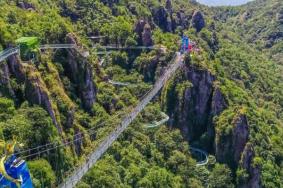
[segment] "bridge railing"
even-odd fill
[[[42,45],[38,48],[43,49],[64,49],[75,48],[78,46],[75,44],[44,44],[46,45]]]
[[[1,52],[0,55],[0,62],[4,60],[10,56],[15,54],[19,53],[19,47],[14,47],[16,48],[10,48]]]
[[[77,45],[75,44],[45,44],[47,45],[42,45],[38,48],[41,49],[64,49],[73,48],[77,48]],[[0,62],[4,60],[10,56],[15,54],[19,53],[20,49],[19,47],[14,47],[16,48],[10,48],[5,50],[1,52],[0,53]]]

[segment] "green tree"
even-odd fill
[[[0,97],[0,122],[6,120],[10,118],[14,115],[15,111],[14,102],[11,100],[6,98]]]
[[[233,188],[234,186],[232,181],[232,177],[231,170],[225,165],[220,164],[216,164],[214,168],[209,176],[209,185],[214,188]]]
[[[55,185],[56,178],[55,174],[52,170],[52,169],[50,165],[47,161],[43,159],[38,159],[40,160],[36,160],[28,162],[29,169],[33,179],[33,182],[37,182],[38,184],[39,185],[35,184],[35,187],[51,187]]]
[[[145,177],[141,179],[138,183],[138,187],[159,188],[161,187],[166,188],[170,188],[181,187],[182,181],[181,177],[177,176],[175,176],[164,168],[160,168],[160,167],[155,166],[151,168],[150,168],[148,172],[145,176]]]
[[[103,187],[112,187],[114,188],[123,187],[123,186],[119,172],[118,167],[118,165],[112,156],[106,155],[102,160],[98,161],[94,168],[91,169],[85,176],[83,180],[85,182],[91,186],[92,187],[98,187],[96,188]]]

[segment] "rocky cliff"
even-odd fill
[[[218,125],[218,130],[217,130],[215,154],[218,161],[223,162],[229,164],[232,168],[236,169],[241,158],[242,153],[248,141],[249,133],[249,127],[248,123],[247,118],[244,114],[237,113],[231,120],[231,125],[233,126],[226,125],[225,129],[226,129],[225,133],[224,134],[221,130],[223,125]]]
[[[14,98],[15,102],[19,104],[25,100],[26,100],[32,105],[39,105],[43,107],[49,114],[60,135],[62,135],[62,128],[60,122],[60,120],[56,106],[53,103],[48,90],[40,74],[36,69],[34,65],[26,62],[25,63],[21,62],[21,61],[17,55],[13,55],[15,56],[11,56],[7,59],[8,64],[4,63],[2,65],[3,75],[2,73],[0,79],[3,84],[7,87],[10,95]],[[18,88],[11,86],[11,82],[12,78],[16,79],[18,85],[22,85],[24,89],[22,90]]]
[[[246,181],[242,182],[239,183],[239,187],[244,188],[248,188],[252,187],[253,188],[257,188],[262,187],[261,182],[260,172],[260,168],[257,166],[253,165],[253,160],[255,156],[254,150],[252,145],[251,143],[247,143],[244,149],[242,154],[242,158],[240,162],[240,167],[244,169],[249,175],[249,176]]]
[[[198,145],[216,156],[217,161],[228,165],[235,173],[237,169],[242,169],[248,174],[248,178],[239,184],[240,187],[260,187],[260,168],[252,164],[255,156],[252,144],[249,143],[250,127],[245,107],[235,109],[229,105],[219,86],[217,78],[207,70],[188,63],[185,68],[176,75],[166,86],[163,90],[162,95],[163,108],[170,117],[169,126],[180,129],[184,137],[188,139],[190,143]],[[227,123],[227,116],[229,119]]]
[[[224,111],[219,117],[215,119],[216,129],[215,150],[215,154],[217,161],[228,164],[234,171],[244,172],[245,175],[238,175],[238,186],[245,188],[252,187],[256,188],[261,187],[261,174],[260,167],[256,164],[254,162],[256,156],[253,143],[250,140],[252,130],[247,113],[250,110],[245,107],[231,107]]]
[[[213,142],[215,133],[214,127],[213,118],[221,113],[227,106],[227,104],[224,97],[215,83],[216,79],[209,71],[200,69],[192,65],[187,65],[177,77],[170,83],[167,86],[163,92],[163,100],[169,99],[167,103],[165,101],[165,107],[169,116],[170,116],[173,127],[179,128],[187,139],[191,141],[199,141],[201,140],[209,143],[206,147],[211,150],[213,147]],[[170,97],[172,99],[169,101]]]
[[[197,32],[201,31],[203,27],[204,29],[205,25],[205,22],[204,17],[202,13],[203,12],[198,11],[194,11],[194,14],[193,12],[191,23],[192,21],[192,27],[194,27],[195,28]]]
[[[8,96],[14,99],[16,99],[15,93],[11,85],[10,74],[9,69],[7,63],[6,64],[5,62],[0,64],[0,96]]]
[[[140,19],[135,25],[134,30],[136,33],[138,37],[138,43],[139,45],[148,46],[152,46],[153,44],[152,34],[152,30],[151,26],[149,22],[143,19]]]
[[[87,59],[80,54],[77,49],[72,49],[67,52],[67,61],[65,65],[65,71],[67,74],[72,83],[76,86],[77,94],[80,98],[82,102],[82,105],[86,111],[91,112],[93,104],[94,104],[96,97],[96,87],[94,82],[93,71],[91,66]],[[71,43],[76,44],[80,47],[78,40],[75,35],[71,34],[70,33],[67,37],[67,43]]]
[[[49,114],[60,135],[62,135],[63,131],[58,119],[59,119],[59,113],[58,113],[56,105],[52,104],[52,101],[48,90],[46,86],[40,75],[35,69],[32,65],[25,65],[26,76],[25,87],[25,95],[30,104],[36,104],[42,106]]]

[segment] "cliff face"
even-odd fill
[[[4,95],[5,97],[5,95],[10,97],[14,99],[16,99],[15,93],[13,89],[12,89],[10,78],[10,74],[8,66],[5,62],[0,64],[0,96]]]
[[[195,28],[197,32],[201,31],[203,27],[204,29],[205,25],[205,22],[203,14],[199,11],[195,11],[192,16],[192,27],[194,27]]]
[[[261,186],[261,176],[260,167],[254,164],[255,153],[253,144],[249,141],[251,129],[249,123],[248,117],[246,114],[246,108],[234,109],[233,108],[228,110],[220,116],[226,117],[224,122],[220,120],[217,120],[216,125],[215,154],[217,161],[228,164],[231,168],[235,171],[239,169],[245,171],[248,176],[242,180],[238,182],[238,187],[244,188],[253,187],[257,188]],[[241,175],[240,178],[244,178]],[[220,119],[223,117],[219,117]]]
[[[242,158],[240,162],[240,167],[244,169],[248,172],[249,176],[248,180],[242,184],[239,185],[239,187],[244,188],[250,188],[250,187],[254,188],[258,188],[262,187],[261,184],[260,175],[260,171],[259,167],[252,165],[255,154],[252,145],[249,143],[247,143],[243,151]]]
[[[42,106],[49,114],[60,135],[62,135],[62,128],[60,122],[56,116],[56,111],[52,105],[52,101],[49,94],[48,90],[45,84],[40,75],[32,64],[22,64],[20,60],[16,55],[8,57],[8,67],[4,62],[4,66],[5,74],[1,76],[1,80],[5,80],[6,85],[10,88],[9,91],[11,94],[15,94],[14,88],[10,87],[11,82],[10,84],[11,76],[16,77],[18,84],[24,84],[24,90],[22,96],[25,98],[22,100],[27,100],[30,104],[34,104]],[[16,95],[13,99],[17,101]]]
[[[249,132],[248,122],[246,116],[242,114],[238,115],[235,116],[231,123],[234,126],[229,129],[229,133],[224,134],[222,131],[217,132],[216,147],[216,159],[221,162],[227,163],[228,164],[235,169],[237,168],[240,159],[247,142],[248,142]]]
[[[152,28],[151,23],[143,19],[139,19],[141,20],[138,20],[134,27],[134,30],[138,37],[138,39],[137,40],[139,45],[147,46],[151,46],[153,45],[152,32]]]
[[[27,74],[25,85],[25,95],[27,100],[32,104],[36,104],[42,106],[49,114],[60,135],[63,133],[62,128],[59,123],[56,117],[55,111],[53,105],[52,107],[52,102],[47,88],[44,82],[41,78],[41,76],[33,69],[35,68],[27,64],[26,69]]]
[[[67,59],[67,65],[65,68],[65,70],[69,78],[76,86],[77,94],[80,98],[82,102],[82,104],[85,110],[90,112],[95,101],[96,95],[96,87],[94,81],[92,68],[87,59],[81,56],[76,49],[70,49],[72,50],[68,50]],[[67,37],[67,42],[70,43],[74,43],[78,45],[77,39],[74,35],[70,34]]]
[[[170,32],[174,32],[178,29],[185,29],[190,27],[192,19],[192,12],[181,8],[178,11],[174,10],[173,5],[174,2],[170,0],[166,0],[165,5],[165,7],[163,6],[156,7],[151,9],[152,14],[153,18],[153,22],[160,27],[163,31]],[[193,14],[195,16],[193,24],[197,25],[197,28],[202,28],[205,24],[203,15],[199,10],[197,15]]]
[[[246,181],[239,184],[239,187],[247,188],[248,187],[260,187],[260,168],[253,166],[253,160],[255,156],[252,145],[249,142],[250,133],[248,119],[245,113],[245,108],[239,110],[231,109],[226,101],[224,96],[218,86],[219,85],[216,79],[209,71],[201,69],[189,64],[180,73],[176,75],[174,79],[169,82],[163,90],[162,97],[163,106],[170,117],[169,126],[180,129],[184,137],[188,139],[192,143],[198,144],[207,151],[215,154],[217,161],[228,165],[235,171],[239,168],[244,169],[247,173],[249,177]],[[230,117],[229,122],[217,120],[222,117]],[[232,118],[228,115],[232,113]]]
[[[201,70],[193,66],[190,65],[184,68],[182,75],[182,78],[175,78],[172,85],[167,87],[166,95],[165,98],[169,98],[173,97],[175,98],[174,102],[170,101],[171,102],[166,103],[167,112],[170,116],[173,126],[179,128],[187,139],[193,141],[199,140],[203,136],[207,137],[210,141],[210,146],[207,148],[213,148],[214,130],[213,117],[221,113],[225,109],[227,105],[223,96],[218,88],[214,85],[215,77],[209,72],[205,70]],[[188,83],[190,84],[183,84]]]

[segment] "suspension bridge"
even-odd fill
[[[107,150],[112,144],[124,131],[132,122],[137,116],[161,89],[167,81],[176,71],[178,69],[183,65],[183,60],[184,56],[179,53],[178,52],[174,58],[174,63],[170,64],[169,66],[163,75],[157,81],[153,87],[148,93],[134,109],[125,117],[117,128],[108,136],[106,138],[96,149],[93,153],[91,153],[85,163],[75,170],[63,183],[58,186],[64,188],[74,187],[88,171],[97,161]]]
[[[13,48],[10,48],[1,52],[0,53],[0,62],[5,60],[7,58],[12,55],[18,54],[19,52],[19,48],[17,47]]]
[[[111,46],[94,46],[94,48],[102,48],[108,50],[143,50],[147,49],[152,50],[160,50],[165,51],[167,50],[163,47],[153,46],[145,47],[147,46],[138,46],[120,47],[113,46],[109,45]],[[47,44],[43,45],[40,45],[39,48],[40,50],[55,49],[78,49],[78,46],[75,44]],[[13,48],[9,48],[1,52],[0,53],[0,62],[5,60],[6,59],[10,56],[17,54],[20,52],[20,48],[19,47],[15,47]],[[100,51],[95,54],[106,54],[110,52],[108,52]],[[81,53],[85,56],[87,56],[86,53]]]
[[[162,76],[158,79],[152,88],[145,96],[136,107],[132,109],[130,113],[125,117],[123,118],[121,122],[95,149],[87,158],[87,160],[80,166],[73,171],[58,187],[66,188],[73,187],[77,184],[93,165],[95,165],[98,159],[102,157],[107,150],[127,128],[135,119],[138,115],[147,105],[158,93],[164,85],[174,74],[183,64],[184,59],[184,55],[178,52],[176,54]],[[76,49],[79,47],[75,44],[46,44],[39,47],[40,50],[51,49]],[[104,46],[99,46],[108,50],[117,50],[138,49],[163,50],[165,49],[156,46],[146,47],[140,46],[126,47]],[[14,48],[10,48],[0,53],[0,62],[6,59],[10,56],[20,53],[20,47],[16,47]],[[208,163],[207,154],[203,151],[196,148],[191,148],[192,151],[200,153],[205,156],[205,160],[198,162],[197,165],[204,165]],[[156,122],[154,126],[162,124],[169,120],[169,117],[167,115],[160,122]],[[124,83],[116,82],[109,80],[108,82],[115,85],[129,85],[128,83]],[[69,141],[71,142],[66,144],[71,144],[75,141]],[[64,147],[66,143],[62,146]]]
[[[47,44],[45,45],[40,45],[39,48],[40,50],[53,49],[66,49],[77,48],[77,45],[75,44]],[[13,55],[19,54],[20,53],[20,49],[19,47],[15,47],[13,48],[9,48],[1,52],[0,53],[0,62],[4,61],[5,60],[9,57]]]

